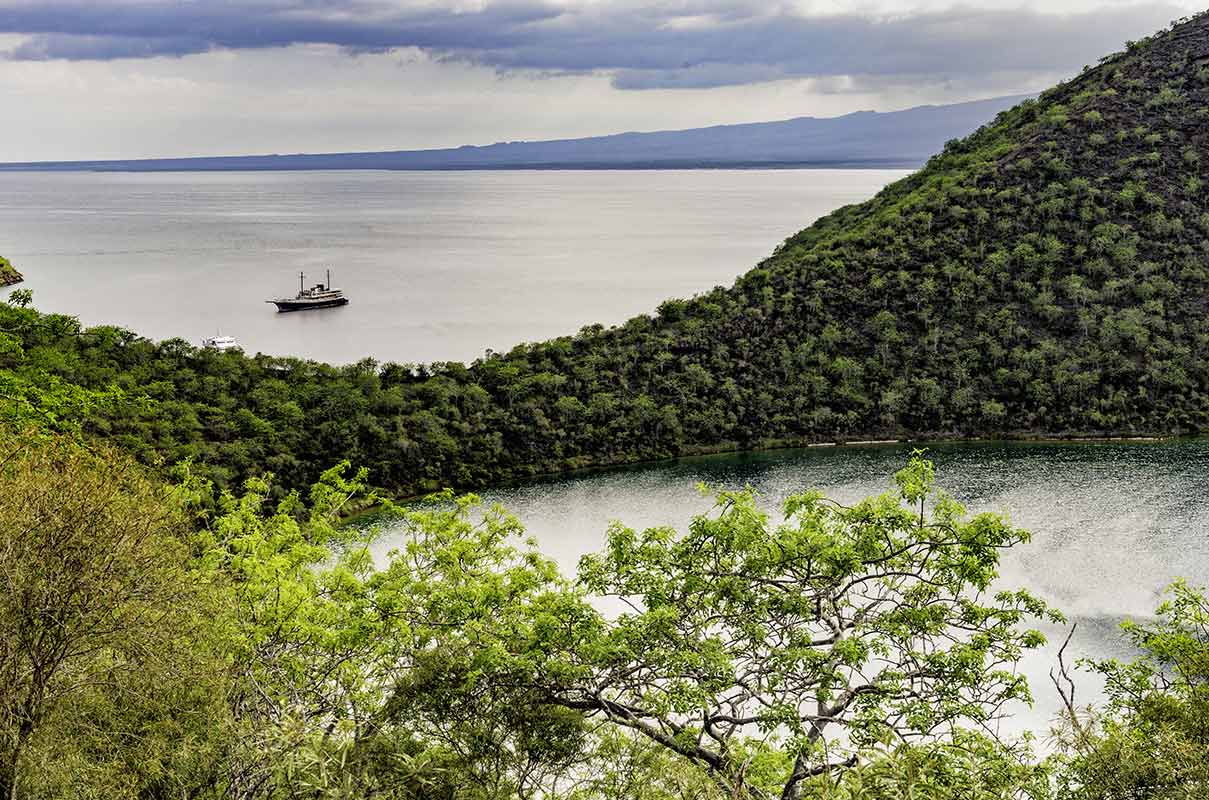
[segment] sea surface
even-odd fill
[[[1032,533],[1032,540],[1005,553],[999,588],[1027,587],[1066,614],[1076,631],[1066,655],[1100,658],[1132,656],[1118,629],[1123,619],[1149,619],[1170,582],[1181,577],[1199,585],[1209,584],[1209,439],[1156,442],[1054,443],[990,443],[827,447],[690,458],[670,462],[592,472],[482,491],[485,503],[499,502],[518,516],[543,552],[557,560],[566,575],[573,575],[580,556],[601,548],[609,522],[617,520],[637,530],[655,526],[672,526],[683,532],[693,515],[709,512],[713,501],[696,487],[730,488],[755,487],[777,522],[779,505],[788,495],[813,487],[844,503],[889,490],[893,473],[904,465],[914,447],[926,447],[937,468],[938,483],[973,511],[997,511]],[[1060,705],[1048,675],[1068,628],[1040,624],[1052,645],[1027,656],[1020,668],[1029,678],[1037,700],[1033,708],[1018,707],[1000,730],[1008,734],[1027,729],[1046,732]],[[1099,699],[1100,682],[1082,673],[1077,700],[1081,705]],[[399,534],[387,531],[379,545],[383,554],[399,542]]]
[[[905,170],[704,170],[700,171],[617,171],[98,173],[0,173],[0,252],[25,274],[38,308],[77,316],[86,324],[116,324],[157,339],[181,337],[194,343],[217,333],[236,337],[246,350],[350,364],[364,357],[404,363],[474,359],[489,349],[504,351],[519,343],[570,334],[591,323],[613,324],[652,310],[662,301],[730,284],[789,236],[840,205],[866,200]],[[301,270],[313,284],[328,270],[352,302],[344,308],[281,314],[263,300],[296,294]]]

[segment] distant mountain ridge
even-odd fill
[[[802,117],[780,121],[724,125],[682,130],[622,133],[585,138],[539,141],[502,142],[489,145],[427,150],[147,159],[1,163],[3,171],[193,171],[369,169],[397,170],[691,168],[803,166],[909,168],[920,166],[949,140],[966,136],[1027,96],[1020,95],[945,105],[927,105],[894,112],[861,111],[833,118]]]

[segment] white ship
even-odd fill
[[[221,351],[240,348],[240,345],[234,337],[229,336],[215,335],[217,336],[205,338],[201,340],[202,347]]]

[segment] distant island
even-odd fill
[[[1026,96],[1011,96],[947,105],[928,105],[895,112],[862,111],[831,118],[803,117],[780,121],[727,125],[674,131],[632,132],[586,138],[528,142],[523,141],[427,150],[113,160],[0,163],[0,171],[209,171],[374,169],[381,170],[636,169],[798,167],[867,168],[916,168],[951,140],[967,136],[1005,110],[1019,103]]]

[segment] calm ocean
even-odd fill
[[[103,173],[0,173],[0,251],[25,273],[39,309],[79,316],[83,322],[118,324],[157,339],[181,337],[194,342],[217,333],[235,336],[247,350],[347,363],[368,356],[384,361],[465,360],[521,343],[571,333],[592,322],[611,324],[654,309],[661,300],[729,284],[787,237],[837,206],[863,200],[906,172],[881,170],[672,171]],[[280,315],[263,300],[297,292],[299,270],[316,283],[327,268],[352,301],[346,308]]]

